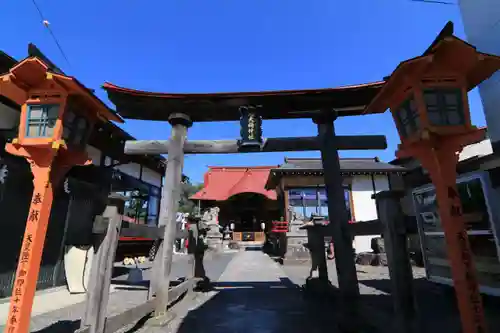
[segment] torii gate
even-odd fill
[[[334,122],[338,117],[361,115],[372,99],[379,93],[385,82],[380,82],[327,89],[238,93],[184,94],[153,93],[123,88],[106,82],[103,88],[107,91],[109,99],[116,105],[118,113],[125,118],[143,120],[169,121],[172,127],[169,141],[127,141],[124,149],[127,154],[168,154],[168,163],[165,175],[165,185],[163,190],[159,223],[166,226],[161,256],[156,256],[155,267],[156,271],[151,294],[160,293],[169,282],[172,262],[172,251],[175,234],[175,214],[178,208],[179,190],[185,153],[208,154],[320,150],[323,164],[329,215],[337,217],[329,224],[329,234],[333,237],[336,255],[336,263],[342,306],[344,324],[351,327],[359,322],[358,315],[359,290],[347,212],[344,200],[338,153],[338,149],[387,149],[385,136],[336,136]],[[262,138],[261,119],[294,119],[310,118],[318,125],[318,136],[297,138]],[[241,140],[186,141],[187,130],[193,122],[238,121],[241,125]],[[156,295],[159,300],[156,315],[164,314],[168,300],[166,295]],[[158,288],[158,284],[163,284],[163,288]]]

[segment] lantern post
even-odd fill
[[[456,184],[458,156],[463,147],[485,139],[485,130],[476,128],[471,123],[467,92],[494,73],[500,66],[500,58],[496,56],[480,53],[472,46],[452,35],[452,25],[448,24],[431,46],[423,55],[401,63],[386,81],[385,86],[366,109],[365,113],[380,113],[390,108],[401,142],[396,153],[397,158],[410,157],[416,158],[428,172],[436,191],[441,226],[444,232],[450,266],[464,333],[480,333],[487,332],[482,302],[479,291],[477,275],[467,233],[468,227],[464,220],[461,203]]]
[[[469,242],[466,225],[463,217],[461,201],[456,186],[458,156],[463,147],[481,140],[485,138],[485,131],[471,125],[469,112],[466,106],[467,96],[465,89],[444,87],[440,88],[432,88],[424,87],[420,92],[415,91],[415,99],[420,99],[422,108],[416,106],[418,102],[410,100],[404,107],[395,110],[391,109],[395,121],[402,141],[396,154],[398,158],[415,157],[428,172],[436,191],[440,221],[445,237],[452,275],[463,327],[465,333],[480,332],[486,332],[486,327],[482,302],[478,286],[477,275]],[[409,120],[413,111],[417,112],[416,119],[420,117],[421,125],[417,125],[418,121]],[[449,127],[456,127],[456,131],[443,131]],[[405,109],[407,113],[406,124],[404,118]],[[416,132],[421,132],[417,136],[412,138]],[[412,105],[416,107],[412,112]]]
[[[85,149],[93,126],[98,119],[102,121],[113,120],[122,121],[89,91],[74,78],[51,72],[46,64],[36,57],[30,57],[17,64],[6,74],[0,76],[0,94],[21,105],[20,123],[17,137],[7,144],[5,150],[11,154],[23,157],[29,162],[33,177],[34,188],[21,247],[5,332],[10,333],[28,333],[32,308],[51,209],[54,196],[54,190],[72,166],[91,164]]]

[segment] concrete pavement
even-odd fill
[[[327,301],[315,300],[303,297],[303,292],[296,286],[302,284],[309,271],[308,265],[280,266],[260,251],[241,251],[235,254],[208,254],[205,263],[207,274],[214,283],[214,290],[200,294],[194,299],[187,299],[179,303],[171,310],[175,318],[165,327],[147,327],[131,329],[133,325],[126,327],[118,333],[193,333],[228,333],[266,333],[297,332],[318,333],[322,332],[337,333],[335,299]],[[422,325],[426,332],[458,332],[460,328],[452,290],[429,282],[423,278],[424,272],[421,268],[414,272],[416,294],[422,320]],[[368,306],[377,326],[366,332],[386,331],[392,321],[392,305],[387,267],[358,266],[358,278],[360,282],[361,302]],[[84,303],[79,303],[32,317],[32,332],[45,333],[66,333],[74,331],[79,325]],[[120,313],[145,301],[147,293],[145,287],[117,285],[115,291],[111,293],[108,309],[108,315]],[[497,315],[500,304],[498,300],[484,297],[485,306],[490,332],[500,332],[500,321]],[[186,275],[191,268],[185,255],[174,264],[173,271],[174,278]],[[45,293],[37,297],[39,304],[46,302],[46,310],[55,298],[55,294]],[[334,286],[337,284],[334,262],[328,262],[329,276]],[[145,272],[146,281],[149,275]]]
[[[260,251],[241,251],[235,255],[218,280],[213,280],[215,286],[214,290],[202,295],[192,302],[186,302],[175,309],[176,317],[167,327],[146,327],[137,332],[146,333],[190,333],[194,332],[199,333],[289,333],[300,332],[317,333],[324,332],[333,333],[337,332],[336,324],[331,314],[332,310],[326,305],[320,306],[310,303],[304,298],[301,290],[289,280],[287,275],[277,263]]]
[[[70,295],[66,288],[64,287],[39,292],[36,296],[31,323],[31,332],[48,333],[68,333],[72,332],[79,327],[80,319],[83,314],[84,308],[85,295]],[[107,314],[112,315],[120,313],[137,305],[145,301],[147,297],[147,284],[149,279],[150,269],[143,272],[145,282],[140,285],[127,285],[126,276],[121,276],[113,279]],[[207,265],[207,273],[212,279],[217,279],[224,270],[234,254],[223,254],[208,254],[206,259]],[[192,268],[187,255],[176,255],[172,269],[172,280],[191,275]],[[6,302],[0,302],[0,332],[3,331],[4,326],[8,312],[9,304],[8,300],[3,300]]]
[[[419,313],[421,331],[426,333],[461,332],[460,321],[453,289],[451,287],[434,283],[426,280],[425,268],[413,267],[413,282]],[[365,320],[381,332],[390,332],[395,331],[390,326],[394,318],[388,267],[357,265],[357,274],[359,285],[361,306],[364,306]],[[497,315],[500,308],[500,298],[482,295],[489,332],[500,332],[500,316]],[[309,268],[305,265],[283,266],[288,276],[296,284],[304,284]],[[328,261],[328,268],[329,278],[334,286],[338,286],[336,270],[334,261]]]

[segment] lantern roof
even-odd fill
[[[384,85],[384,81],[370,83],[322,89],[290,90],[249,92],[209,93],[156,93],[125,88],[107,82],[102,87],[107,91],[109,99],[116,105],[117,112],[125,118],[145,120],[168,120],[169,115],[173,113],[185,113],[194,121],[234,121],[240,119],[239,107],[248,105],[261,106],[259,113],[263,119],[312,118],[320,109],[336,110],[339,116],[351,116],[361,114],[365,108]]]
[[[389,77],[383,78],[387,82],[377,95],[365,109],[364,114],[383,113],[389,108],[389,101],[393,95],[402,89],[406,89],[411,83],[411,79],[419,79],[424,77],[430,71],[436,73],[442,73],[444,80],[450,79],[447,74],[452,73],[465,80],[467,90],[471,90],[494,74],[500,67],[500,57],[495,55],[480,52],[472,45],[453,35],[453,22],[448,22],[439,34],[427,49],[421,56],[409,59],[400,63]]]
[[[83,98],[92,108],[102,120],[109,120],[124,123],[123,119],[101,101],[90,89],[86,87],[75,78],[61,73],[61,72],[52,70],[51,66],[36,56],[29,56],[10,68],[6,74],[0,75],[0,93],[19,105],[24,104],[27,99],[27,93],[30,88],[36,87],[48,79],[52,79],[58,84],[62,86],[70,95],[77,95]],[[14,89],[10,83],[14,83]]]

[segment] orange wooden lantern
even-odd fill
[[[413,157],[419,160],[422,166],[427,170],[436,190],[441,225],[445,234],[448,254],[464,333],[485,332],[486,328],[481,298],[478,289],[476,273],[465,224],[462,215],[462,209],[456,186],[456,169],[459,153],[464,146],[477,142],[485,138],[485,130],[474,127],[471,123],[467,92],[489,77],[500,68],[500,57],[477,52],[474,47],[452,35],[453,31],[449,23],[427,51],[422,56],[402,62],[387,80],[385,86],[367,108],[366,113],[382,113],[389,107],[401,139],[401,143],[396,153],[397,157]]]
[[[5,332],[29,333],[30,319],[44,244],[54,193],[54,189],[72,166],[90,164],[85,148],[94,123],[99,120],[104,121],[113,120],[122,122],[121,118],[117,116],[86,88],[74,78],[51,72],[46,64],[33,56],[22,61],[12,68],[7,74],[0,76],[0,94],[22,106],[18,136],[10,143],[6,145],[6,151],[14,155],[25,157],[29,162],[34,178],[34,190],[19,258],[18,265]]]

